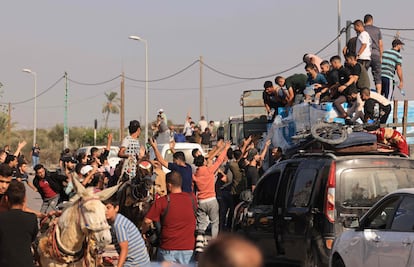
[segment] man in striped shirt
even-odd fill
[[[395,39],[392,43],[392,49],[383,52],[382,61],[382,90],[381,94],[389,100],[393,100],[394,86],[394,76],[396,71],[399,79],[398,87],[401,91],[402,96],[406,96],[403,90],[403,82],[402,61],[402,57],[400,53],[401,48],[405,44],[401,40]]]
[[[119,209],[119,203],[115,197],[112,197],[104,202],[106,206],[106,217],[111,226],[111,231],[115,247],[119,255],[117,267],[133,267],[138,266],[143,267],[150,266],[150,259],[144,241],[138,228],[128,219],[121,214],[118,213]]]

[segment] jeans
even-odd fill
[[[212,198],[204,201],[203,200],[199,201],[198,205],[197,214],[197,233],[202,234],[204,234],[210,222],[211,224],[211,228],[212,236],[213,238],[217,237],[219,229],[219,206],[218,202],[216,198]]]
[[[32,156],[32,165],[33,167],[37,165],[38,163],[39,165],[39,157],[37,156]]]
[[[40,211],[42,213],[46,213],[55,209],[58,203],[60,196],[58,193],[57,195],[51,198],[47,198],[43,199],[42,205]]]
[[[166,250],[159,248],[158,251],[157,260],[161,262],[164,261],[172,262],[182,264],[188,264],[193,261],[193,250]]]

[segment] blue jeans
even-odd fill
[[[160,261],[166,261],[173,262],[181,264],[189,264],[192,260],[193,262],[193,250],[166,250],[159,248],[158,251],[157,260]]]
[[[37,165],[38,163],[39,165],[39,157],[37,156],[32,156],[32,165],[33,167]]]

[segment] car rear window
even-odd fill
[[[192,164],[194,160],[192,154],[192,149],[176,149],[175,148],[176,152],[181,151],[184,153],[185,157],[186,163],[191,164]],[[168,149],[165,154],[165,160],[168,162],[173,162],[173,154],[171,150],[169,149]]]
[[[341,174],[339,188],[341,205],[345,207],[370,207],[381,198],[385,195],[398,189],[414,187],[414,175],[409,175],[414,170],[410,169],[370,168],[359,169],[348,169]]]

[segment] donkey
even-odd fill
[[[75,173],[72,181],[76,190],[76,194],[71,200],[71,204],[65,208],[60,216],[51,222],[49,229],[39,237],[39,242],[37,250],[41,266],[56,267],[72,266],[71,267],[97,266],[96,257],[105,247],[111,243],[111,238],[110,228],[105,216],[106,206],[100,201],[110,198],[118,189],[117,185],[96,193],[93,192],[93,188],[86,188],[80,183]]]

